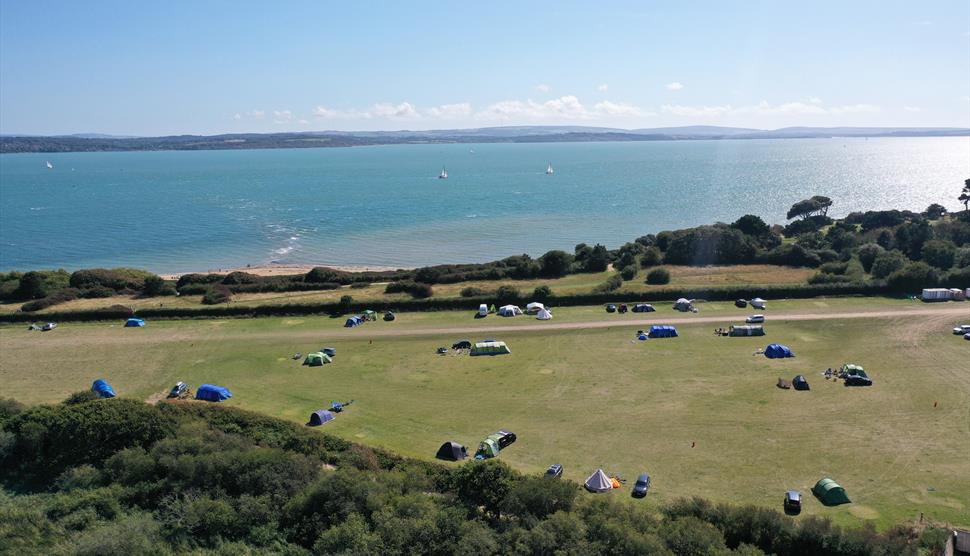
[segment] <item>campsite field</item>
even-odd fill
[[[703,304],[699,315],[684,315],[658,303],[658,313],[609,315],[600,307],[559,308],[547,329],[531,329],[538,322],[528,317],[471,319],[468,312],[402,314],[396,323],[370,323],[353,330],[342,329],[343,320],[323,317],[150,322],[144,329],[124,329],[120,323],[65,324],[51,333],[27,332],[23,326],[0,326],[0,381],[4,395],[30,403],[55,402],[103,377],[123,396],[149,399],[179,380],[223,384],[234,392],[231,404],[302,423],[311,410],[327,406],[331,400],[356,402],[323,431],[429,460],[443,440],[457,440],[473,450],[481,438],[504,427],[520,438],[499,457],[522,471],[539,473],[552,462],[564,464],[566,476],[579,482],[598,467],[630,479],[647,470],[654,482],[647,504],[689,495],[780,508],[783,491],[794,487],[806,493],[804,514],[826,515],[846,525],[870,521],[882,528],[903,519],[927,518],[970,526],[970,343],[949,331],[970,318],[970,303],[933,305],[877,298],[848,298],[770,302],[765,338],[715,338],[711,328],[737,323],[749,312],[725,303]],[[464,338],[506,340],[513,354],[500,357],[436,356],[434,349]],[[862,364],[876,381],[872,388],[849,388],[823,378],[820,371],[847,362]],[[824,509],[808,492],[816,480],[828,476],[844,485],[853,504]],[[676,323],[681,337],[635,342],[632,334],[646,321]],[[308,369],[289,356],[333,345],[339,353],[332,365]],[[768,360],[753,352],[771,341],[791,345],[796,359]],[[776,378],[805,374],[813,390],[806,392],[776,389]],[[629,485],[605,496],[629,498]]]

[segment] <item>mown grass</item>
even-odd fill
[[[519,441],[499,456],[522,471],[539,472],[552,463],[563,463],[570,478],[581,480],[598,466],[628,478],[647,470],[653,478],[652,498],[667,500],[684,495],[778,507],[785,489],[796,488],[806,493],[806,514],[823,514],[848,525],[870,520],[881,527],[924,513],[930,519],[970,525],[970,460],[966,457],[970,431],[970,343],[948,332],[958,318],[946,315],[786,322],[784,314],[928,307],[910,302],[863,298],[771,303],[766,338],[721,338],[711,335],[711,323],[679,324],[681,338],[637,342],[623,316],[606,314],[601,307],[562,308],[553,322],[613,319],[618,326],[603,329],[515,331],[527,318],[474,320],[465,312],[405,314],[395,323],[374,323],[346,332],[341,321],[324,317],[152,322],[142,330],[101,323],[65,325],[52,333],[27,332],[23,327],[0,327],[0,380],[4,394],[31,403],[57,401],[106,377],[123,396],[145,399],[178,381],[223,383],[234,391],[233,404],[298,422],[332,400],[357,401],[325,431],[415,457],[431,459],[441,441],[453,439],[473,448],[482,437],[503,427],[518,433]],[[462,325],[509,327],[486,335],[508,341],[513,355],[490,358],[436,356],[433,349],[461,338],[428,330]],[[873,388],[847,388],[819,376],[822,370],[850,361],[864,365],[877,382]],[[824,509],[807,493],[816,480],[829,475],[845,486],[854,504]],[[294,352],[306,353],[328,344],[338,348],[335,364],[310,369],[288,358]],[[751,355],[770,341],[790,344],[798,357],[780,361]],[[747,313],[726,303],[705,304],[698,316],[725,315],[725,326]],[[813,389],[807,393],[775,389],[778,376],[789,378],[805,373]],[[648,316],[659,322],[678,314],[665,307]],[[379,336],[389,329],[417,335]],[[626,488],[610,495],[627,497]]]

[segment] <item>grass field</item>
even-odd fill
[[[970,318],[970,304],[931,305],[877,298],[849,298],[770,302],[767,338],[719,338],[710,329],[737,322],[746,312],[726,303],[705,303],[698,315],[681,315],[662,305],[651,315],[612,315],[595,306],[557,309],[554,324],[616,322],[615,328],[521,330],[538,322],[528,317],[472,320],[467,312],[403,314],[398,321],[345,330],[341,320],[323,317],[151,322],[145,329],[123,329],[119,323],[67,324],[50,333],[28,332],[21,326],[0,327],[0,380],[3,395],[34,403],[57,401],[106,377],[123,396],[147,399],[180,380],[217,383],[230,387],[235,395],[228,403],[302,423],[313,409],[328,406],[331,400],[356,399],[355,404],[324,429],[329,433],[419,458],[432,458],[441,441],[453,439],[473,449],[482,437],[503,427],[516,432],[520,440],[499,457],[524,472],[539,472],[552,463],[563,463],[568,477],[580,481],[598,466],[627,478],[648,470],[654,480],[650,500],[667,500],[686,495],[779,508],[783,491],[794,487],[806,493],[805,514],[823,514],[848,525],[870,520],[880,527],[924,513],[929,518],[970,526],[970,344],[948,330]],[[435,348],[466,337],[477,341],[486,336],[508,341],[513,355],[490,358],[434,355]],[[823,379],[819,372],[847,361],[863,364],[877,382],[872,388],[849,388]],[[807,492],[824,475],[839,480],[855,503],[837,508],[823,508]],[[681,338],[633,342],[633,319],[677,322]],[[338,349],[335,364],[311,369],[288,357],[295,352],[306,353],[329,344]],[[752,353],[769,342],[788,343],[798,356],[793,360],[769,360]],[[813,389],[807,393],[775,389],[776,378],[806,374]],[[912,313],[893,317],[827,318],[826,314],[892,310]],[[786,316],[820,316],[822,320],[795,320]],[[482,333],[446,333],[457,327]],[[627,488],[609,496],[628,497]]]
[[[815,271],[807,268],[796,268],[767,265],[740,265],[701,267],[669,266],[672,281],[663,287],[645,284],[646,270],[641,270],[635,279],[624,283],[622,291],[634,294],[644,294],[664,288],[703,288],[745,285],[781,285],[804,284]],[[470,286],[493,291],[503,284],[512,285],[528,296],[539,285],[547,285],[560,295],[571,295],[589,293],[604,282],[613,271],[586,274],[573,274],[557,279],[482,281],[434,285],[434,298],[457,298],[462,289]],[[344,287],[336,290],[241,294],[234,296],[233,303],[247,306],[337,302],[343,295],[351,295],[359,301],[411,299],[407,294],[384,294],[385,284],[374,284],[364,288]],[[120,304],[136,309],[154,307],[200,307],[202,295],[176,297],[146,298],[128,296],[94,299],[80,299],[57,305],[39,313],[57,311],[97,309]],[[0,313],[17,311],[23,302],[0,303]]]

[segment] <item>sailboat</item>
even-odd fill
[[[46,165],[48,169],[53,169],[54,167],[50,161],[48,161],[47,160]]]
[[[552,165],[551,162],[550,162],[547,167],[546,171],[546,175],[552,175],[554,174],[554,170]]]
[[[447,169],[443,167],[438,177],[438,179],[446,179],[448,178],[448,174]]]

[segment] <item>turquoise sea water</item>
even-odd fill
[[[857,210],[896,208],[922,210],[933,201],[955,209],[963,180],[970,176],[970,138],[925,138],[764,140],[609,143],[407,145],[355,148],[236,151],[25,154],[0,156],[0,270],[133,265],[164,273],[274,262],[398,266],[485,261],[521,253],[537,255],[554,248],[571,250],[576,243],[603,243],[612,248],[646,233],[720,221],[729,222],[746,213],[759,214],[771,223],[782,223],[791,203],[817,193],[834,198],[833,216]],[[450,179],[436,179],[443,164],[448,168]],[[543,172],[550,161],[557,171],[550,177]]]

